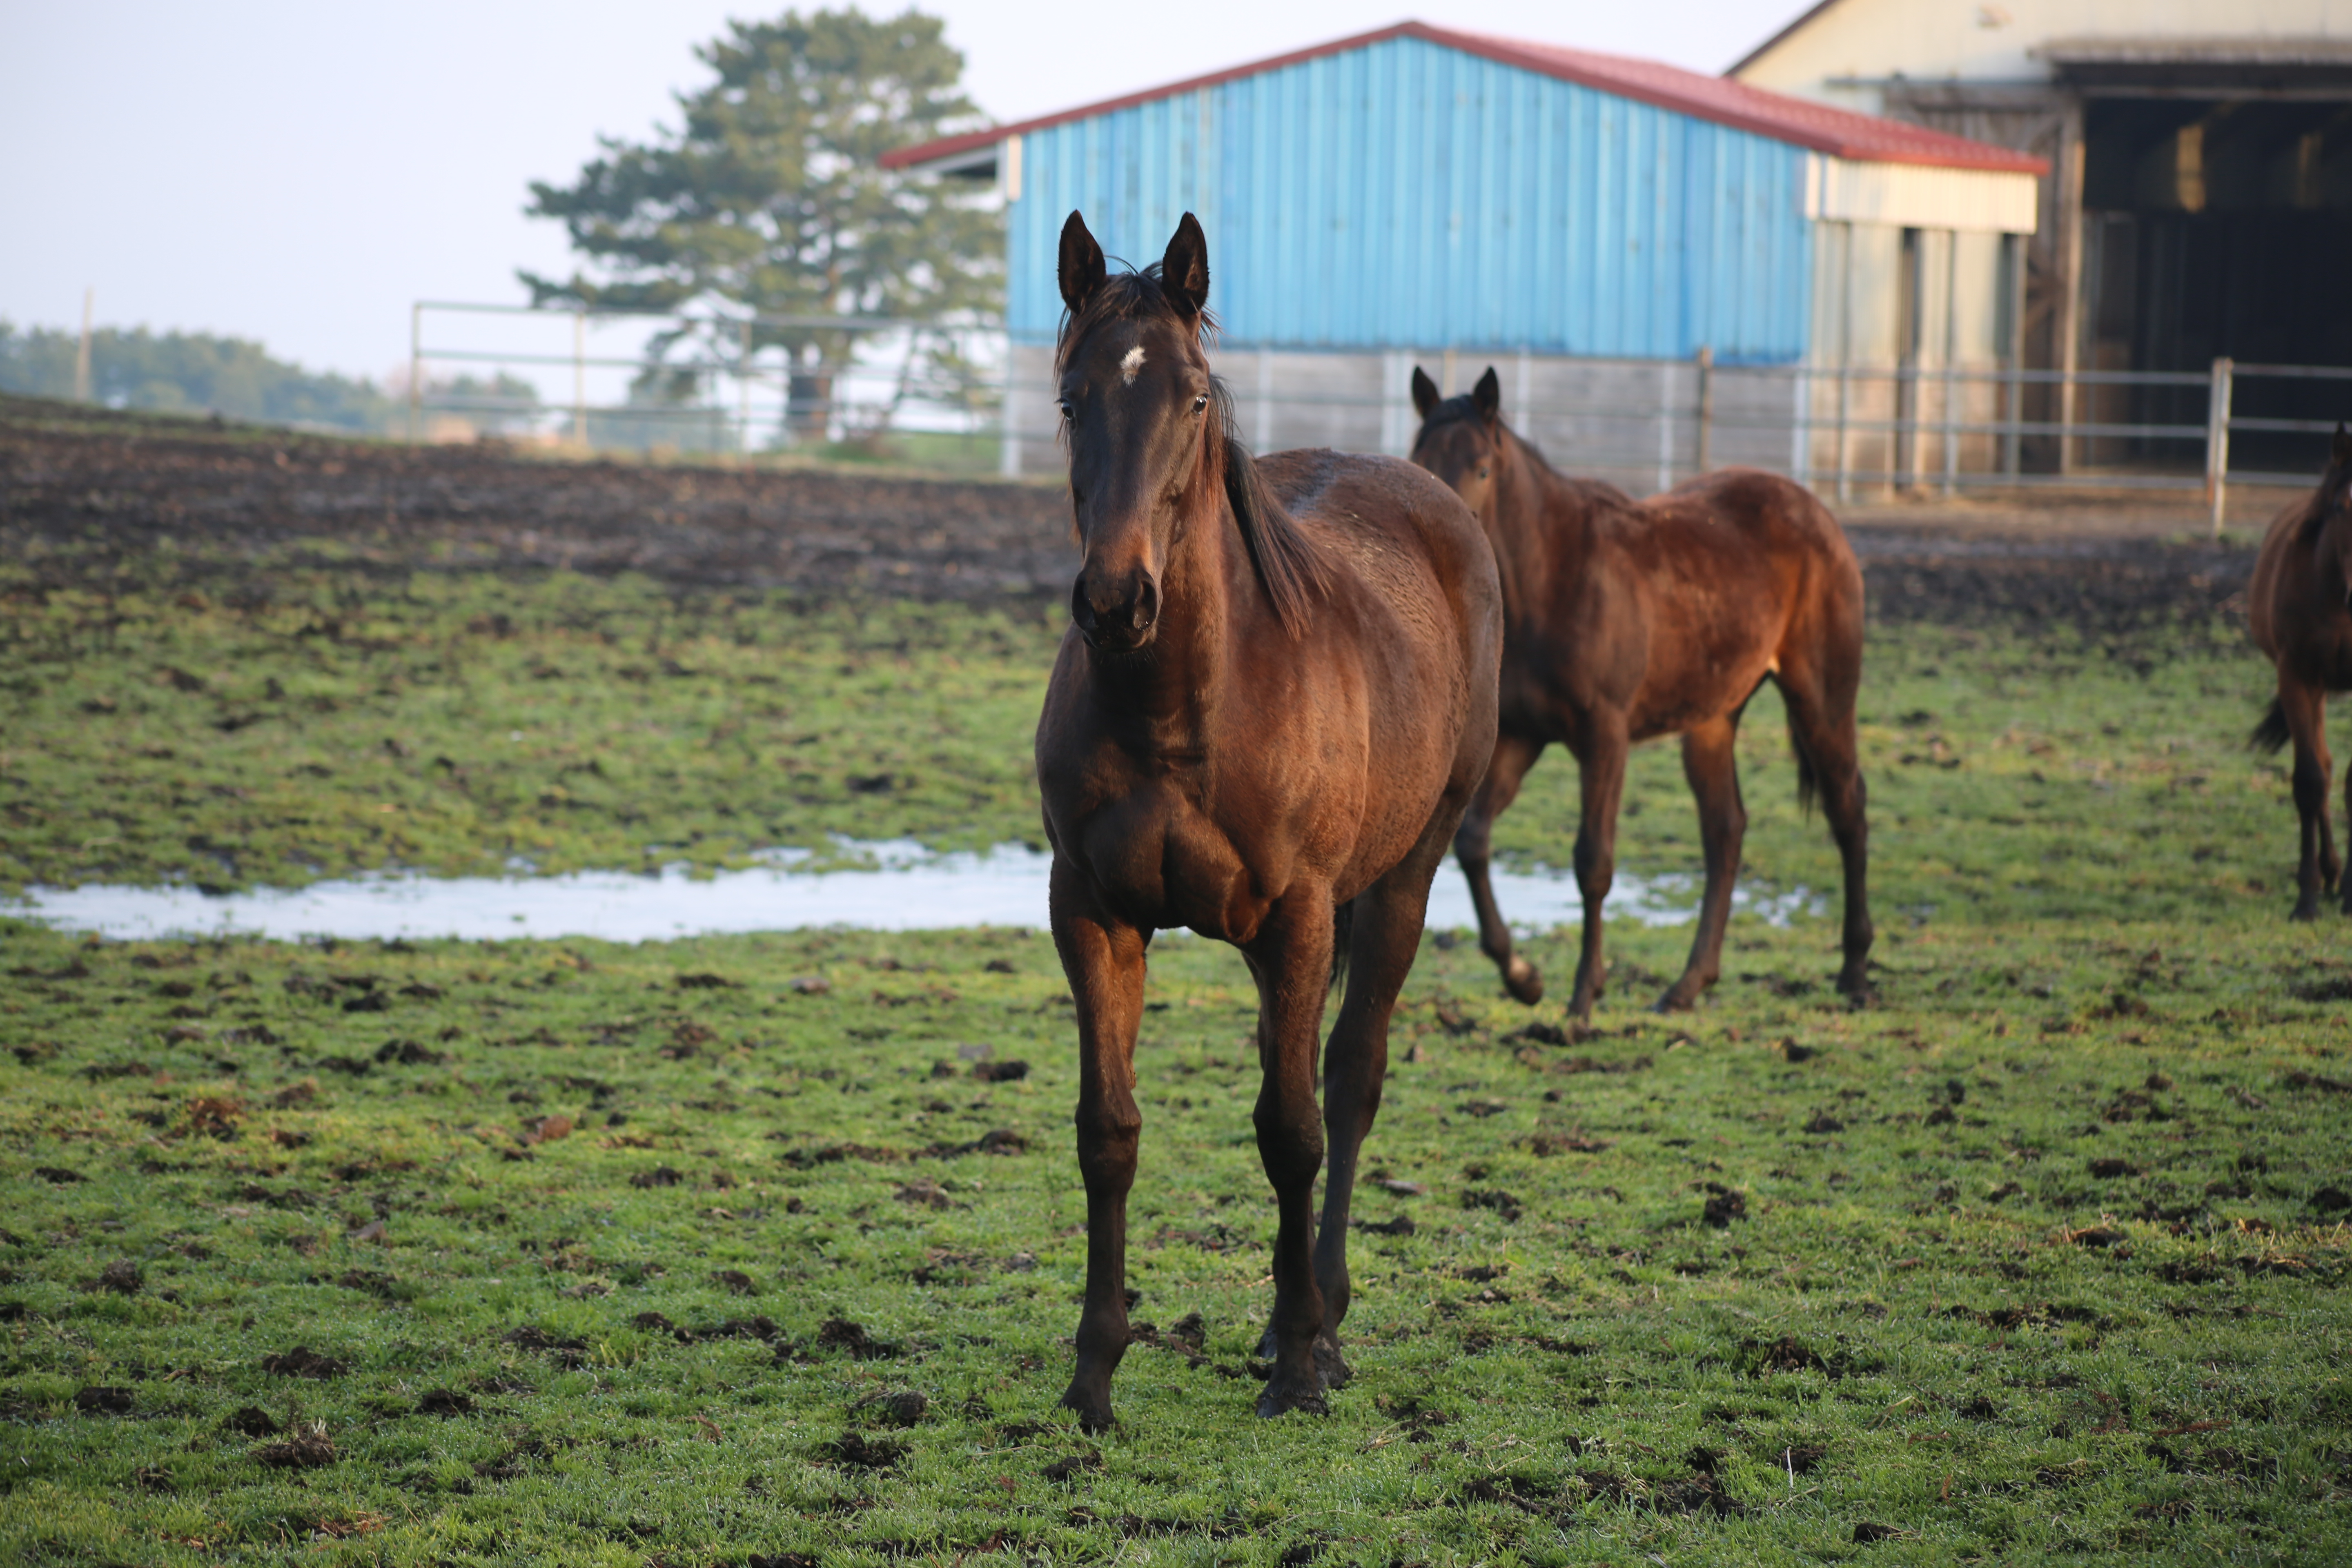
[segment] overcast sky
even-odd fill
[[[94,288],[99,323],[233,332],[313,367],[380,377],[405,360],[411,300],[421,298],[521,302],[514,269],[569,270],[560,226],[521,216],[530,179],[569,180],[604,134],[641,139],[674,118],[672,96],[708,79],[690,49],[737,16],[773,13],[720,0],[415,0],[395,6],[273,0],[84,0],[76,5],[18,0],[0,10],[0,316],[23,326],[77,324],[85,287]],[[1181,6],[1011,0],[929,0],[965,57],[971,95],[1002,121],[1045,112],[1386,25],[1412,15],[1387,0],[1192,0]],[[1608,5],[1455,0],[1418,15],[1444,25],[1721,69],[1801,10],[1800,0],[1652,0]]]

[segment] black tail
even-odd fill
[[[1330,980],[1331,989],[1343,987],[1348,972],[1351,944],[1353,912],[1353,900],[1336,905]]]
[[[1797,795],[1801,816],[1809,821],[1816,802],[1820,783],[1817,770],[1797,725],[1792,709],[1789,717],[1789,734],[1797,768]]]
[[[2249,748],[2274,754],[2293,738],[2282,701],[2275,697],[2264,716],[2251,733],[2248,742]]]

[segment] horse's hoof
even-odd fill
[[[1310,1380],[1288,1380],[1278,1373],[1262,1391],[1257,1405],[1257,1414],[1262,1418],[1271,1418],[1293,1412],[1315,1415],[1328,1415],[1329,1410],[1320,1377]]]
[[[1346,1363],[1335,1338],[1328,1332],[1318,1339],[1313,1349],[1316,1365],[1327,1389],[1334,1391],[1344,1387],[1352,1379],[1352,1370]]]
[[[1838,990],[1853,1007],[1861,1008],[1874,1005],[1877,999],[1875,991],[1866,978],[1842,974],[1836,983]]]
[[[1115,1422],[1107,1391],[1099,1393],[1083,1389],[1075,1382],[1061,1399],[1061,1405],[1076,1413],[1081,1428],[1089,1435],[1099,1435],[1108,1430]]]
[[[1654,1011],[1663,1015],[1691,1011],[1696,993],[1696,987],[1686,992],[1684,986],[1678,984],[1661,995],[1654,1005]]]
[[[2311,921],[2316,920],[2319,912],[2318,902],[2315,897],[2305,899],[2296,905],[2291,914],[2290,919],[2296,921]]]
[[[1504,983],[1507,994],[1517,1002],[1531,1006],[1540,1002],[1544,993],[1543,982],[1539,972],[1524,959],[1515,954],[1509,960],[1504,976]]]

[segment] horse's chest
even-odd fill
[[[1268,904],[1257,892],[1241,851],[1228,833],[1202,810],[1175,780],[1159,781],[1103,805],[1086,817],[1070,846],[1117,916],[1148,929],[1188,928],[1229,941],[1244,942],[1253,937]]]

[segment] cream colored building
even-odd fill
[[[2032,153],[2050,161],[2032,235],[2021,249],[2022,310],[2007,326],[2027,367],[2068,372],[2118,370],[2204,374],[2215,361],[2352,366],[2352,0],[1822,0],[1726,73],[1750,85]],[[2204,417],[2202,387],[2091,386],[2035,388],[2024,402],[2029,420],[2193,424]],[[1900,300],[1937,286],[1919,242],[1855,229],[1862,268],[1893,275],[1858,308],[1872,353],[1901,331]],[[2239,382],[2237,413],[2319,420],[2351,412],[2352,383],[2252,377]],[[2027,468],[2189,459],[2190,444],[2119,437],[2062,441],[2044,437],[2026,441]],[[2302,463],[2308,434],[2255,432],[2237,437],[2242,456],[2267,468]],[[1834,363],[1837,346],[1816,343],[1815,363]]]

